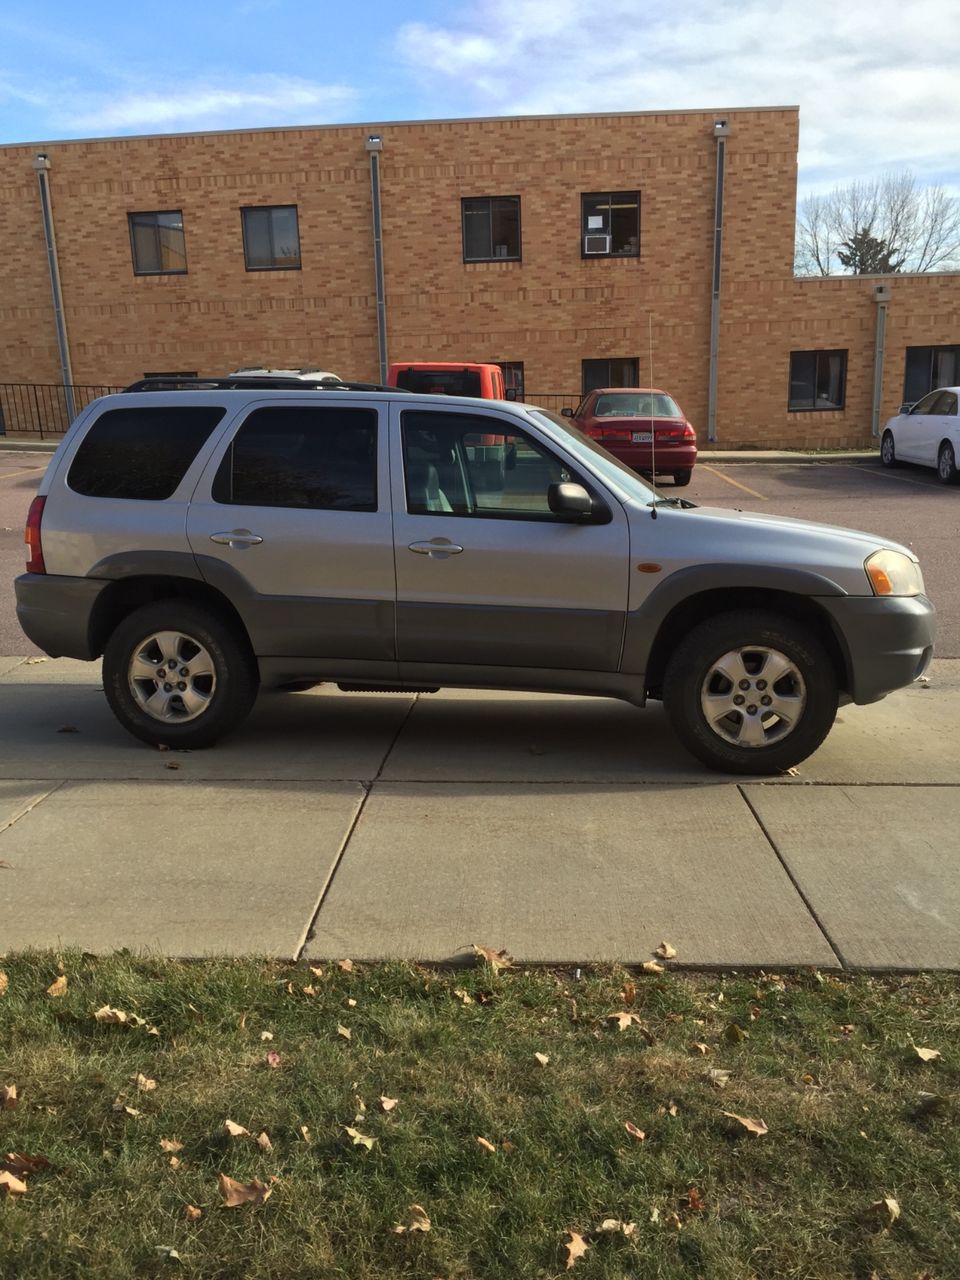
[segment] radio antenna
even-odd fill
[[[655,403],[653,397],[653,389],[655,385],[653,375],[653,344],[652,311],[648,311],[648,365],[651,393],[649,399],[651,410],[650,422],[651,440],[651,455],[652,481],[655,488],[656,486],[655,446],[656,432],[654,421],[653,408]]]

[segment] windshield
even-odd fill
[[[563,434],[563,444],[573,454],[579,457],[602,477],[626,491],[632,498],[647,504],[658,496],[656,489],[633,470],[595,442],[567,419],[549,410],[527,406],[532,417],[548,422],[553,427],[560,428]]]
[[[598,396],[593,412],[596,417],[609,416],[678,418],[683,415],[679,408],[669,395],[661,393],[657,394],[634,392],[602,394]]]

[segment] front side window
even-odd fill
[[[262,270],[298,270],[301,266],[297,207],[293,205],[264,207],[248,207],[241,209],[245,263],[247,271]]]
[[[229,505],[355,511],[377,511],[377,411],[369,408],[329,406],[321,407],[286,405],[256,409],[240,426],[218,469],[212,491],[213,501]]]
[[[457,413],[409,410],[401,415],[407,509],[411,514],[452,515],[529,520],[557,520],[548,506],[549,485],[570,480],[583,483],[566,465],[503,419]]]
[[[582,361],[582,391],[584,395],[598,388],[621,386],[637,386],[639,377],[639,361],[635,358],[588,359]]]
[[[181,274],[187,271],[184,228],[181,210],[174,211],[129,213],[128,220],[134,271],[136,275],[153,274]]]
[[[225,414],[224,408],[216,406],[172,406],[161,407],[135,407],[107,411],[96,420],[84,437],[72,461],[68,477],[69,487],[77,493],[95,497],[158,501],[171,497],[200,449]]]
[[[520,215],[520,196],[471,198],[462,200],[463,258],[465,262],[480,261],[519,260],[521,256]]]
[[[904,402],[912,404],[932,390],[960,383],[960,345],[907,347],[905,361]]]
[[[790,356],[790,377],[788,397],[788,410],[838,410],[844,407],[847,354],[846,350],[792,352]]]
[[[585,193],[581,197],[581,251],[583,257],[638,257],[640,252],[640,192],[628,192]]]

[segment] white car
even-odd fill
[[[960,387],[936,388],[911,406],[901,406],[901,412],[887,422],[882,434],[880,454],[883,466],[892,467],[903,461],[936,468],[941,482],[955,485],[960,479],[957,461],[960,456],[960,417],[958,413]]]

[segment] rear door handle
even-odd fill
[[[409,549],[418,554],[423,554],[435,559],[445,559],[452,555],[463,553],[464,548],[444,538],[436,538],[429,541],[422,541],[409,544]]]
[[[210,535],[210,540],[217,544],[233,547],[245,547],[257,545],[263,543],[263,538],[246,529],[236,529],[231,531],[217,533]]]

